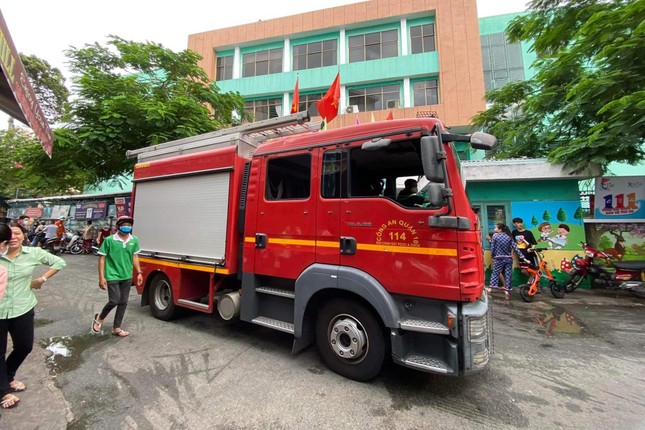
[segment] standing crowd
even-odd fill
[[[41,289],[53,276],[66,267],[66,261],[38,246],[49,238],[60,237],[65,230],[63,219],[47,224],[41,223],[35,224],[30,217],[23,215],[16,221],[8,224],[0,222],[0,408],[9,409],[17,406],[20,401],[16,393],[27,390],[27,386],[16,378],[19,368],[32,350],[34,341],[34,309],[38,301],[33,290]],[[137,284],[144,282],[137,254],[140,250],[138,239],[131,234],[134,221],[130,216],[118,217],[114,234],[102,232],[99,256],[98,284],[100,289],[108,291],[108,301],[100,313],[95,314],[91,324],[91,332],[100,333],[105,319],[112,309],[116,308],[112,333],[115,337],[126,337],[130,334],[121,328],[135,271]],[[91,219],[83,231],[83,249],[91,248],[94,238]],[[43,275],[34,278],[34,273],[40,265],[48,268]],[[12,337],[12,348],[7,356],[8,336]],[[34,233],[30,241],[28,237],[30,231]],[[45,240],[36,240],[41,235]]]

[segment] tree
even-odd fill
[[[40,174],[38,165],[33,163],[33,159],[40,159],[44,154],[40,144],[34,134],[29,130],[21,128],[15,128],[0,132],[0,170],[2,174],[0,178],[0,197],[7,199],[13,198],[19,194],[23,197],[33,197],[47,195],[69,193],[68,182],[83,182],[83,178],[78,177],[83,172],[62,172],[56,178]]]
[[[64,112],[69,95],[69,91],[65,85],[65,78],[58,68],[51,67],[48,62],[33,55],[29,55],[21,54],[21,60],[24,66],[39,103],[46,117],[49,124],[55,124],[61,117]]]
[[[497,157],[546,156],[550,162],[563,164],[579,172],[592,163],[598,163],[604,168],[612,161],[634,164],[640,162],[645,154],[643,148],[645,132],[645,33],[645,1],[614,0],[610,2],[602,0],[533,0],[529,5],[530,13],[518,17],[511,21],[506,31],[510,40],[530,43],[539,57],[532,66],[536,71],[534,78],[521,82],[514,82],[485,94],[492,107],[472,118],[475,125],[482,126],[498,137],[501,145],[493,155]]]
[[[545,221],[549,222],[551,218],[551,216],[548,210],[546,210],[543,212],[542,219]]]
[[[562,223],[566,221],[566,212],[563,208],[559,208],[556,215],[557,220],[561,222]]]
[[[582,221],[584,218],[584,213],[582,209],[582,207],[578,206],[573,216],[573,218],[579,221],[580,225],[584,224],[583,223]]]
[[[74,98],[64,119],[64,126],[55,130],[56,142],[52,163],[44,163],[42,174],[57,177],[62,172],[72,169],[83,171],[90,182],[98,182],[132,170],[135,161],[125,157],[127,151],[216,130],[236,123],[238,113],[244,115],[244,99],[239,93],[220,93],[218,88],[198,65],[199,55],[189,50],[176,53],[158,44],[127,41],[111,35],[106,47],[96,43],[66,51],[72,73],[76,74],[73,87]]]

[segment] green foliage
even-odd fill
[[[547,156],[550,162],[561,163],[578,172],[594,162],[605,168],[610,161],[637,163],[644,157],[643,147],[645,132],[645,30],[645,0],[617,0],[609,2],[600,0],[534,0],[529,5],[531,12],[512,20],[507,29],[509,40],[530,43],[539,57],[533,65],[536,72],[535,78],[524,82],[514,82],[486,94],[492,108],[473,117],[474,124],[482,126],[498,137],[500,144],[493,157],[536,157]]]
[[[65,79],[59,69],[51,67],[48,62],[35,56],[21,54],[21,60],[24,66],[39,103],[49,124],[55,124],[61,117],[64,111],[69,95],[69,91],[65,85]]]
[[[189,50],[176,53],[156,43],[138,43],[111,36],[106,46],[89,44],[80,49],[72,48],[66,52],[72,72],[76,74],[73,86],[74,98],[64,119],[65,126],[55,131],[56,141],[53,160],[42,168],[45,175],[59,175],[62,170],[73,169],[83,171],[92,183],[132,170],[135,161],[125,157],[127,151],[215,130],[235,124],[235,112],[243,112],[243,97],[237,93],[221,93],[197,64],[201,57]]]
[[[582,224],[582,220],[584,219],[584,214],[582,209],[583,208],[579,206],[576,210],[574,214],[573,218],[579,221],[580,224]]]
[[[0,172],[0,196],[6,199],[14,198],[17,194],[21,197],[36,197],[47,195],[65,194],[70,192],[69,184],[81,183],[85,180],[72,170],[60,174],[56,177],[40,174],[41,165],[35,164],[34,159],[41,163],[44,153],[39,142],[32,132],[25,129],[17,128],[4,131],[0,131]],[[45,157],[45,162],[49,159]]]
[[[542,216],[542,219],[545,221],[549,222],[551,220],[551,216],[548,210],[545,210]]]

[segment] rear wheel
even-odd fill
[[[530,291],[531,284],[523,284],[519,286],[520,291],[520,295],[523,301],[527,302],[531,302],[533,301],[535,296],[533,295],[532,297],[529,293],[529,289]]]
[[[557,281],[553,280],[550,283],[550,288],[552,295],[556,298],[564,298],[565,296],[565,290],[564,286],[559,284]]]
[[[584,275],[577,273],[573,273],[565,283],[563,287],[564,287],[566,293],[570,293],[574,291],[574,290],[578,288],[584,279]]]
[[[158,274],[153,280],[149,292],[149,302],[151,313],[155,318],[166,321],[175,318],[177,315],[177,310],[173,300],[172,287],[170,282],[166,276],[162,274]]]
[[[354,300],[344,299],[336,299],[327,303],[318,314],[316,324],[316,337],[317,347],[324,362],[332,371],[347,378],[359,381],[367,381],[378,375],[385,360],[386,348],[386,337],[378,318],[368,308]]]

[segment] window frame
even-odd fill
[[[302,43],[294,44],[291,50],[292,52],[292,70],[295,71],[305,70],[329,66],[333,66],[338,64],[338,39],[334,38],[326,39]],[[309,64],[313,56],[319,56],[319,65],[313,66]],[[320,44],[320,50],[318,51],[311,52],[316,44]],[[304,56],[304,67],[300,67],[300,63],[298,59]],[[334,46],[331,48],[326,48],[325,45],[330,43],[333,42]],[[332,61],[326,61],[326,54],[331,55]],[[302,49],[306,51],[302,53],[295,53]],[[332,52],[334,54],[328,54]]]
[[[282,65],[284,54],[284,47],[275,47],[256,51],[248,52],[242,54],[242,78],[262,76],[279,73],[282,73],[283,69]]]
[[[398,57],[400,40],[399,29],[393,28],[347,36],[347,53],[348,63],[353,63],[376,60],[380,59]],[[395,52],[388,55],[384,55],[384,51],[391,47],[395,47]],[[396,37],[392,40],[384,40],[384,35],[386,36],[393,33]],[[375,36],[378,35],[378,40]]]

